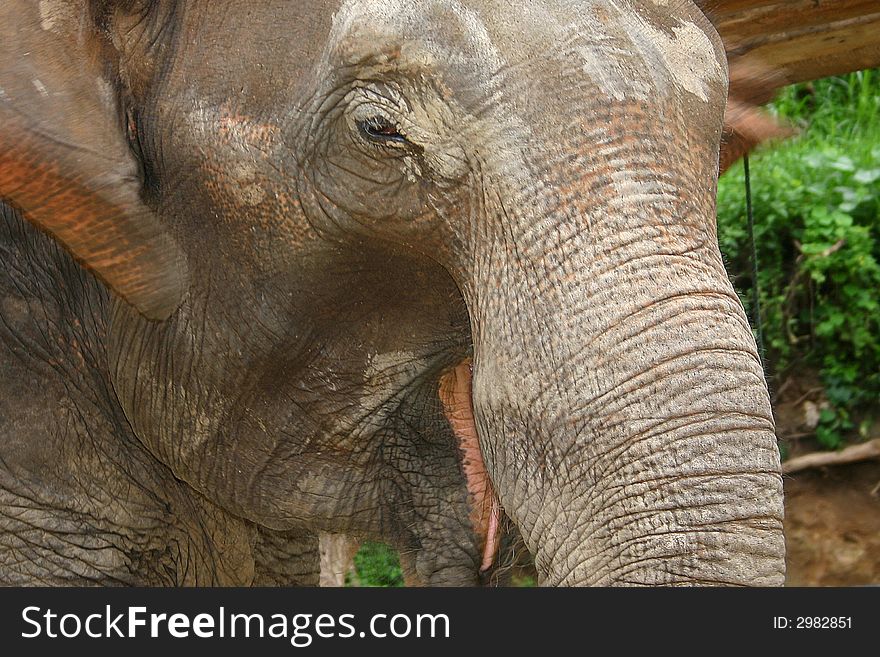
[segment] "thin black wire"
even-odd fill
[[[760,302],[760,293],[758,279],[758,261],[756,243],[754,232],[754,217],[752,200],[749,158],[746,154],[743,158],[747,214],[748,220],[748,231],[751,249],[752,281],[752,299],[751,318],[752,324],[756,331],[756,337],[759,356],[762,365],[765,361],[765,357]]]

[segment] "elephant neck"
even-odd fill
[[[127,426],[105,373],[108,371],[105,332],[109,295],[97,280],[49,237],[26,220],[11,206],[0,203],[0,259],[4,264],[0,276],[0,299],[3,321],[0,325],[0,357],[8,371],[17,363],[25,367],[30,381],[46,381],[26,397],[30,402],[54,408],[54,399],[60,395],[69,404],[85,408],[88,417],[100,414],[112,425]],[[52,383],[63,379],[71,383],[62,391],[55,391]]]

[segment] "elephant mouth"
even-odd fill
[[[501,533],[501,506],[490,480],[480,448],[472,404],[472,364],[470,359],[466,359],[444,374],[440,379],[439,393],[444,412],[458,441],[461,457],[461,464],[468,492],[471,523],[481,543],[480,573],[487,573],[494,565],[499,549]]]

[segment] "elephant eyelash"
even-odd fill
[[[400,131],[399,127],[384,117],[377,115],[357,122],[358,129],[364,138],[372,142],[391,145],[395,144],[408,145],[411,143],[404,134]]]

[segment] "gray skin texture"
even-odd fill
[[[387,541],[400,550],[409,583],[459,585],[486,582],[458,445],[437,395],[442,374],[472,356],[474,418],[484,459],[499,500],[533,556],[542,585],[782,584],[783,579],[782,488],[769,399],[751,331],[722,266],[714,225],[714,199],[727,75],[724,51],[711,25],[689,0],[536,0],[513,12],[510,3],[489,0],[181,2],[49,3],[58,12],[39,29],[66,30],[64,8],[80,9],[94,35],[140,174],[141,197],[185,255],[188,277],[182,305],[165,321],[150,320],[113,293],[9,204],[1,210],[0,354],[0,581],[5,583],[246,584],[317,583],[318,531]]]

